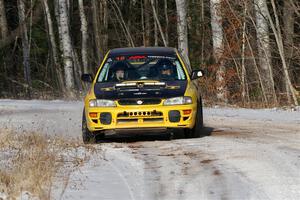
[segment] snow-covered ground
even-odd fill
[[[13,129],[19,132],[28,131],[34,131],[46,134],[53,135],[73,137],[77,137],[80,136],[81,126],[81,117],[83,110],[83,103],[78,101],[74,101],[66,102],[58,100],[52,101],[44,101],[34,100],[30,101],[22,100],[0,100],[0,127],[5,128]]]
[[[62,189],[61,184],[57,183],[53,189],[53,199],[167,199],[276,199],[300,199],[300,108],[287,110],[275,109],[263,109],[205,108],[204,113],[206,131],[210,136],[193,139],[184,139],[180,134],[172,141],[161,140],[163,137],[157,136],[131,137],[123,139],[108,138],[108,142],[94,145],[100,152],[93,155],[88,162],[72,172],[66,190]],[[44,134],[53,134],[65,137],[80,138],[82,102],[46,101],[28,101],[0,100],[0,127],[14,128],[19,131],[38,131]]]

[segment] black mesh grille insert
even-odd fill
[[[148,99],[122,99],[117,102],[121,105],[156,105],[161,103],[161,99],[154,98],[150,98]]]

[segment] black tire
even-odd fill
[[[204,136],[203,129],[203,114],[202,101],[199,101],[197,106],[197,110],[195,124],[193,128],[185,131],[185,136],[188,138],[197,138],[201,136]]]
[[[190,129],[184,129],[184,134],[185,138],[192,138],[192,130]]]
[[[95,140],[96,138],[94,134],[88,130],[87,124],[86,120],[85,111],[83,111],[82,124],[82,134],[83,142],[86,144],[90,144],[95,143]]]
[[[172,130],[167,134],[168,140],[173,140],[174,138],[174,131]]]

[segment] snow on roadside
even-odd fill
[[[53,190],[52,199],[97,199],[101,198],[106,199],[152,199],[153,195],[159,199],[169,198],[176,199],[195,199],[200,196],[204,199],[220,199],[224,198],[233,199],[300,199],[300,182],[298,170],[300,165],[299,153],[300,129],[300,109],[289,110],[277,109],[259,109],[215,108],[204,108],[204,121],[209,124],[211,128],[219,128],[210,137],[153,142],[141,141],[141,147],[136,150],[131,149],[132,144],[120,143],[97,144],[93,145],[98,152],[91,153],[79,145],[76,151],[71,149],[61,152],[64,157],[65,167],[60,170]],[[32,131],[40,129],[42,133],[49,135],[80,137],[81,129],[82,102],[48,101],[28,101],[0,100],[0,126],[19,126],[21,130]],[[77,154],[81,159],[75,159],[75,168],[72,161]]]
[[[147,188],[144,187],[142,176],[144,178],[144,163],[131,156],[131,152],[125,145],[120,147],[120,145],[114,144],[109,144],[104,146],[100,145],[101,149],[101,154],[94,155],[93,157],[76,171],[72,172],[67,186],[64,191],[60,191],[61,187],[54,188],[53,193],[53,198],[56,199],[68,200],[95,199],[104,199],[108,200],[119,199],[130,199],[132,200],[145,199],[144,195]]]
[[[10,110],[14,111],[23,110],[37,110],[41,109],[48,110],[74,110],[74,108],[83,106],[83,102],[81,101],[73,101],[53,100],[18,100],[4,99],[0,99],[0,110]]]
[[[206,107],[208,108],[204,108],[204,117],[216,116],[221,117],[228,117],[236,119],[256,120],[261,121],[269,121],[276,122],[289,123],[293,123],[300,124],[300,107],[297,107],[297,109],[293,109],[285,110],[277,108],[271,109],[256,109],[234,108],[222,108],[218,107],[210,108]]]
[[[65,140],[61,138],[53,137],[49,137],[43,134],[35,133],[29,133],[19,134],[12,131],[0,129],[0,199],[35,200],[46,200],[51,199],[50,194],[52,186],[59,180],[66,180],[71,171],[75,171],[84,164],[96,153],[101,152],[100,148],[95,148],[92,146],[82,144],[81,141],[71,140]]]
[[[81,120],[83,107],[83,103],[78,101],[64,101],[58,100],[52,101],[30,100],[31,101],[23,100],[0,100],[0,127],[3,128],[12,129],[18,132],[28,132],[32,131],[42,133],[48,135],[55,135],[75,138],[80,136],[81,130]]]

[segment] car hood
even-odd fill
[[[154,81],[144,81],[116,83],[95,83],[94,90],[95,95],[97,99],[104,99],[117,100],[121,99],[152,98],[170,98],[174,97],[183,96],[186,90],[187,85],[187,81],[164,81],[160,82]]]

